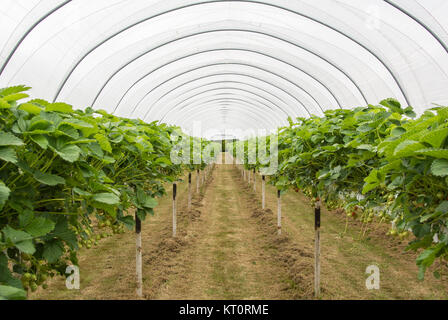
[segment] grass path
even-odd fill
[[[321,226],[321,250],[322,260],[321,264],[322,298],[327,299],[448,299],[448,275],[444,267],[445,277],[437,280],[432,274],[433,268],[427,272],[424,282],[417,280],[418,269],[415,263],[417,253],[404,251],[408,240],[402,241],[384,234],[388,231],[387,225],[372,224],[371,229],[364,238],[360,237],[361,223],[349,218],[347,232],[345,232],[347,220],[345,214],[340,214],[323,209]],[[303,194],[290,191],[282,196],[283,229],[290,238],[301,247],[312,251],[314,244],[314,212],[309,202]],[[365,271],[368,265],[377,265],[380,270],[380,290],[367,290],[365,286],[367,275]],[[266,192],[266,199],[267,207],[273,209],[277,207],[276,191],[273,186],[267,185]],[[261,190],[261,179],[258,177],[257,190]],[[261,193],[257,192],[256,198],[261,200]]]
[[[288,298],[287,294],[282,290],[282,282],[283,270],[268,257],[264,248],[263,232],[258,229],[251,217],[251,212],[247,206],[247,200],[239,189],[235,187],[238,183],[236,170],[231,166],[222,166],[214,172],[214,182],[207,191],[203,200],[204,211],[200,222],[194,226],[193,232],[198,238],[196,244],[188,248],[182,255],[183,262],[179,271],[184,277],[173,276],[168,281],[158,298],[163,299],[274,299]]]
[[[300,193],[290,192],[282,196],[283,236],[276,235],[276,193],[274,188],[268,185],[266,196],[268,210],[261,211],[261,179],[257,178],[257,193],[252,192],[252,187],[243,182],[239,171],[231,165],[217,166],[199,194],[194,194],[192,210],[186,210],[187,192],[187,182],[179,183],[178,214],[178,237],[171,238],[171,191],[160,200],[155,215],[143,224],[142,234],[143,246],[143,261],[144,299],[312,299],[314,230],[313,211],[306,198]],[[404,253],[406,243],[384,235],[388,226],[373,224],[374,229],[363,239],[359,239],[361,224],[351,219],[345,234],[346,220],[344,215],[322,210],[322,299],[448,299],[448,282],[445,274],[439,279],[435,279],[430,270],[424,282],[417,281],[416,253]],[[80,253],[81,291],[70,291],[65,288],[65,281],[61,276],[51,280],[47,290],[39,290],[31,295],[30,299],[136,299],[135,290],[135,235],[130,231],[124,234],[101,240],[98,246],[89,250],[83,249]],[[367,290],[365,286],[365,268],[373,264],[380,268],[381,290]]]
[[[101,240],[98,246],[93,247],[89,250],[81,249],[79,254],[80,270],[80,290],[67,290],[65,286],[65,279],[61,277],[56,277],[50,281],[48,290],[40,289],[30,295],[30,299],[136,299],[135,290],[135,235],[131,230],[125,233]],[[168,186],[166,196],[159,200],[159,204],[155,210],[154,216],[149,216],[142,226],[143,260],[148,259],[148,254],[152,253],[157,250],[161,240],[168,238],[171,228],[172,189]],[[144,295],[149,296],[154,279],[150,273],[152,269],[144,268],[143,278],[145,291]],[[187,195],[187,187],[186,178],[183,182],[178,184],[179,204],[185,206]],[[185,222],[181,220],[179,224],[181,228]],[[195,179],[192,183],[195,187]]]

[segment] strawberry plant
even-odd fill
[[[419,278],[423,278],[426,269],[439,257],[448,258],[448,196],[446,192],[448,180],[448,145],[446,139],[448,135],[448,108],[440,107],[429,110],[417,119],[413,120],[416,116],[411,107],[403,108],[395,99],[385,99],[377,106],[371,105],[350,110],[345,109],[326,111],[323,117],[297,118],[295,122],[289,118],[289,126],[280,129],[278,136],[279,169],[276,174],[270,177],[270,182],[280,190],[302,190],[309,198],[321,198],[330,209],[343,208],[347,211],[349,216],[367,223],[372,221],[375,215],[393,222],[392,235],[399,235],[403,240],[411,230],[415,239],[408,245],[408,250],[423,250],[416,262],[420,269]],[[246,163],[248,150],[246,146],[244,161],[246,168],[253,168]],[[260,167],[260,163],[251,166]]]
[[[367,194],[370,200],[380,195],[384,197],[388,196],[391,217],[394,221],[396,233],[404,234],[410,229],[416,238],[410,244],[408,249],[425,249],[417,260],[420,271],[418,276],[422,279],[426,269],[439,257],[447,258],[448,248],[448,203],[446,193],[448,180],[448,145],[447,141],[448,131],[448,108],[439,107],[427,111],[418,119],[395,128],[391,135],[378,145],[378,152],[382,158],[380,165],[365,179],[366,183],[362,192]]]
[[[111,228],[114,233],[123,232],[123,225],[131,229],[134,225],[134,216],[129,213],[129,209],[134,208],[138,217],[142,220],[153,211],[157,204],[156,198],[165,194],[164,183],[176,181],[183,170],[182,166],[173,164],[170,159],[170,153],[173,146],[170,136],[176,128],[153,122],[148,124],[142,121],[122,118],[88,108],[84,111],[72,109],[70,105],[63,103],[50,103],[36,98],[22,104],[18,101],[28,97],[25,86],[0,89],[0,298],[25,298],[27,289],[36,290],[39,285],[44,286],[47,278],[58,273],[63,275],[68,264],[77,264],[77,252],[80,246],[89,247],[108,233],[94,234],[94,222],[99,226]]]

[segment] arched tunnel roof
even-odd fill
[[[94,0],[0,0],[0,87],[22,84],[31,86],[33,96],[53,101],[64,101],[80,108],[91,106],[119,115],[151,121],[158,120],[190,130],[196,121],[201,122],[203,133],[212,128],[216,133],[228,129],[273,129],[287,124],[287,117],[322,115],[324,110],[376,104],[382,99],[394,97],[404,105],[412,105],[419,114],[437,104],[448,105],[448,2],[441,0],[255,0]]]

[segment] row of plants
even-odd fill
[[[45,287],[48,278],[57,274],[65,275],[67,265],[78,265],[77,253],[81,247],[89,248],[102,238],[124,231],[124,227],[131,229],[135,226],[135,216],[145,221],[146,215],[154,213],[158,198],[166,194],[164,185],[178,180],[184,169],[203,169],[206,164],[202,161],[194,166],[187,163],[174,164],[169,158],[175,143],[171,137],[180,129],[172,126],[117,117],[101,110],[73,110],[72,106],[64,103],[51,103],[37,98],[23,103],[18,102],[28,97],[26,91],[31,88],[21,86],[0,89],[0,299],[24,299],[28,290],[34,291],[40,286]],[[201,140],[201,149],[209,143]]]
[[[271,159],[278,159],[278,134],[272,134],[267,136],[251,137],[245,140],[235,140],[229,150],[242,166],[245,170],[252,171],[256,171],[263,175],[269,176],[276,172],[278,167],[278,161],[271,161]],[[275,141],[271,141],[273,137]]]
[[[412,107],[402,108],[399,102],[394,99],[385,99],[377,106],[371,105],[354,109],[330,110],[320,117],[289,119],[289,126],[278,130],[278,171],[270,177],[270,182],[283,191],[289,189],[300,190],[313,199],[320,198],[329,209],[344,208],[348,215],[369,223],[376,216],[383,221],[392,222],[390,234],[399,236],[403,239],[414,234],[406,250],[421,250],[416,262],[419,267],[418,278],[423,279],[426,270],[438,258],[448,259],[448,140],[448,108],[440,106],[427,110],[417,119]],[[266,166],[257,162],[256,166],[258,170]],[[246,143],[248,153],[250,143]],[[254,167],[246,164],[247,169]],[[433,273],[438,278],[439,272]]]

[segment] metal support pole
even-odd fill
[[[320,295],[320,236],[321,214],[321,204],[320,199],[317,199],[315,206],[315,284],[315,296],[317,299]]]
[[[138,217],[136,212],[135,214],[135,220],[136,224],[135,228],[136,236],[136,274],[137,286],[136,290],[137,296],[142,297],[142,289],[143,285],[142,276],[142,248],[141,227],[141,221]]]
[[[177,236],[176,235],[177,227],[177,220],[176,203],[177,187],[177,183],[173,183],[173,219],[173,223],[172,227],[173,237]]]
[[[262,175],[262,209],[265,209],[265,177],[266,176]]]
[[[189,172],[188,179],[188,209],[191,209],[192,194],[191,185],[192,176],[191,172]]]
[[[282,216],[281,209],[281,192],[282,191],[278,190],[277,191],[278,208],[277,221],[278,235],[281,235],[281,220]]]
[[[199,189],[200,185],[199,186],[200,180],[200,173],[199,169],[197,169],[197,173],[196,186],[196,192],[199,193]]]
[[[256,169],[254,169],[253,172],[253,184],[254,182],[253,189],[255,193],[256,191]]]

